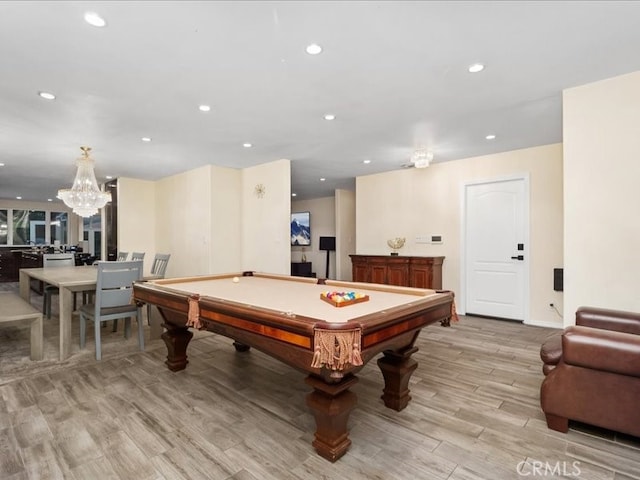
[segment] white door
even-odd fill
[[[465,216],[464,259],[465,297],[466,313],[516,320],[525,320],[525,304],[527,299],[528,279],[528,178],[522,178],[465,185]]]

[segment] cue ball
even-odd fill
[[[233,277],[233,282],[235,283],[239,283],[239,278],[237,277]]]

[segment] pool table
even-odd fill
[[[171,371],[183,370],[187,364],[187,346],[193,335],[189,328],[203,329],[232,338],[237,351],[244,352],[253,347],[307,374],[305,381],[313,389],[305,401],[316,419],[316,430],[313,444],[318,454],[334,462],[346,452],[350,444],[347,426],[349,414],[356,404],[356,394],[348,389],[357,382],[356,373],[379,353],[383,353],[377,362],[384,379],[383,400],[386,406],[399,411],[406,407],[410,399],[408,383],[418,363],[410,356],[418,350],[414,345],[422,328],[437,321],[446,326],[455,314],[452,293],[430,290],[247,272],[136,282],[133,288],[135,302],[157,306],[166,330],[162,335],[168,350],[166,364]],[[320,298],[328,292],[357,292],[361,297],[359,302],[341,307]]]

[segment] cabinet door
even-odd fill
[[[431,266],[427,265],[422,265],[418,266],[412,266],[410,276],[410,287],[429,289],[433,289],[432,272]]]
[[[369,282],[374,283],[383,284],[387,283],[387,274],[388,268],[386,265],[382,265],[376,264],[378,265],[370,265],[370,275]]]
[[[405,264],[401,264],[397,265],[389,264],[387,271],[387,279],[386,283],[390,285],[401,286],[408,286],[409,277],[408,273],[408,266]]]
[[[442,266],[444,257],[417,257],[412,259],[409,276],[410,278],[410,287],[433,289],[437,290],[442,288]]]
[[[352,276],[354,282],[370,282],[369,277],[369,271],[368,266],[364,263],[358,263],[354,262],[352,269]]]

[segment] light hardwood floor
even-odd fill
[[[490,480],[526,478],[640,479],[640,440],[574,424],[567,435],[548,430],[539,407],[539,388],[542,378],[539,345],[552,330],[503,321],[466,317],[448,329],[435,324],[423,330],[414,357],[420,362],[411,382],[412,401],[401,413],[385,408],[380,399],[382,379],[374,360],[359,373],[360,382],[352,389],[358,396],[358,405],[350,417],[351,449],[334,464],[316,455],[311,445],[315,423],[305,404],[305,375],[253,349],[247,353],[236,353],[229,339],[199,331],[189,347],[190,365],[182,372],[170,373],[163,364],[166,353],[162,340],[148,341],[145,352],[138,352],[135,338],[127,340],[105,328],[103,362],[94,361],[91,339],[85,352],[77,346],[78,324],[74,323],[74,347],[70,360],[57,362],[57,319],[55,310],[45,329],[45,361],[28,361],[28,330],[12,327],[0,329],[0,479],[143,480],[177,479],[296,480],[319,479],[421,479]],[[534,462],[556,469],[552,471],[533,471]],[[34,296],[33,303],[38,306],[41,297]]]

